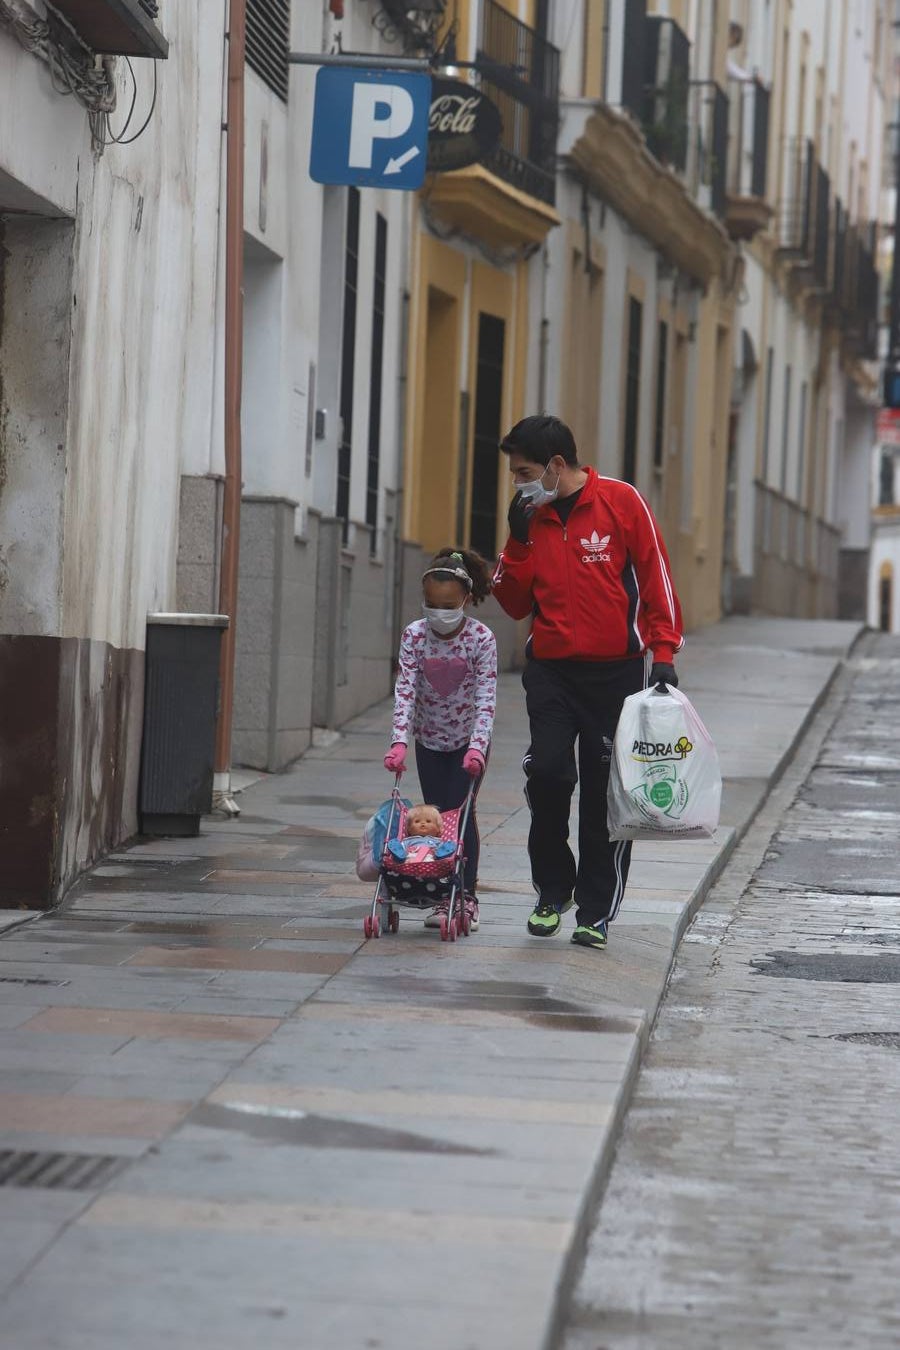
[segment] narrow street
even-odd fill
[[[780,1349],[867,1350],[900,1344],[896,1256],[900,1225],[900,1012],[896,996],[900,977],[900,779],[895,730],[900,709],[899,640],[874,634],[863,641],[811,728],[793,765],[735,854],[684,940],[641,1073],[562,1338],[566,1350]]]
[[[470,939],[448,944],[405,911],[398,935],[366,942],[361,926],[373,888],[355,878],[353,863],[363,823],[387,790],[381,756],[390,731],[392,704],[385,700],[290,768],[244,788],[239,819],[207,817],[199,837],[133,840],[83,877],[59,911],[30,917],[17,913],[0,941],[0,1286],[3,1350],[198,1350],[243,1350],[249,1338],[277,1350],[548,1350],[563,1312],[600,1177],[605,1175],[679,939],[745,827],[780,775],[859,637],[857,625],[749,618],[724,622],[694,634],[680,668],[717,744],[726,785],[722,824],[714,840],[639,843],[610,947],[600,954],[570,944],[570,915],[558,941],[534,941],[524,930],[530,906],[521,756],[527,733],[518,676],[502,679],[490,771],[478,808],[483,835],[481,927]]]

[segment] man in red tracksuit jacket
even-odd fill
[[[573,942],[594,948],[606,947],[608,924],[616,917],[624,892],[630,862],[631,842],[611,842],[607,827],[607,791],[613,735],[625,697],[645,687],[647,666],[652,656],[650,683],[678,684],[672,657],[683,644],[681,614],[665,547],[649,506],[633,486],[580,466],[572,432],[559,418],[541,415],[522,419],[501,442],[517,491],[509,509],[510,536],[500,555],[492,590],[503,609],[513,618],[533,618],[523,679],[532,740],[523,762],[532,821],[528,841],[533,884],[539,898],[526,926],[533,936],[550,936],[559,931],[562,913],[577,905]],[[568,843],[570,801],[580,776],[579,855],[577,866]]]

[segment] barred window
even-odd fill
[[[246,20],[246,62],[272,91],[285,103],[288,99],[288,67],[287,58],[290,42],[290,0],[248,0]]]

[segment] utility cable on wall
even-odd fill
[[[62,96],[74,96],[88,111],[93,149],[100,155],[109,143],[130,144],[146,130],[155,110],[157,99],[157,68],[154,60],[153,93],[149,112],[139,131],[125,139],[125,134],[131,121],[137,97],[137,83],[130,60],[126,60],[133,84],[131,107],[124,126],[114,134],[109,121],[117,106],[116,76],[117,57],[106,55],[98,58],[81,40],[75,31],[61,15],[42,20],[23,0],[0,0],[0,26],[9,29],[25,49],[47,64],[54,91]]]

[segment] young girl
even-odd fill
[[[491,591],[491,574],[487,563],[474,551],[448,548],[437,553],[422,577],[424,618],[411,623],[402,635],[397,678],[391,747],[383,762],[392,774],[405,771],[407,747],[411,736],[415,739],[416,762],[424,800],[443,810],[459,808],[474,777],[478,791],[488,758],[496,700],[497,654],[495,636],[484,624],[466,614],[469,605],[478,605]],[[475,815],[474,798],[464,837],[466,905],[472,931],[478,928],[479,910],[476,892],[480,844]],[[438,904],[425,920],[425,927],[438,927],[448,904]]]

